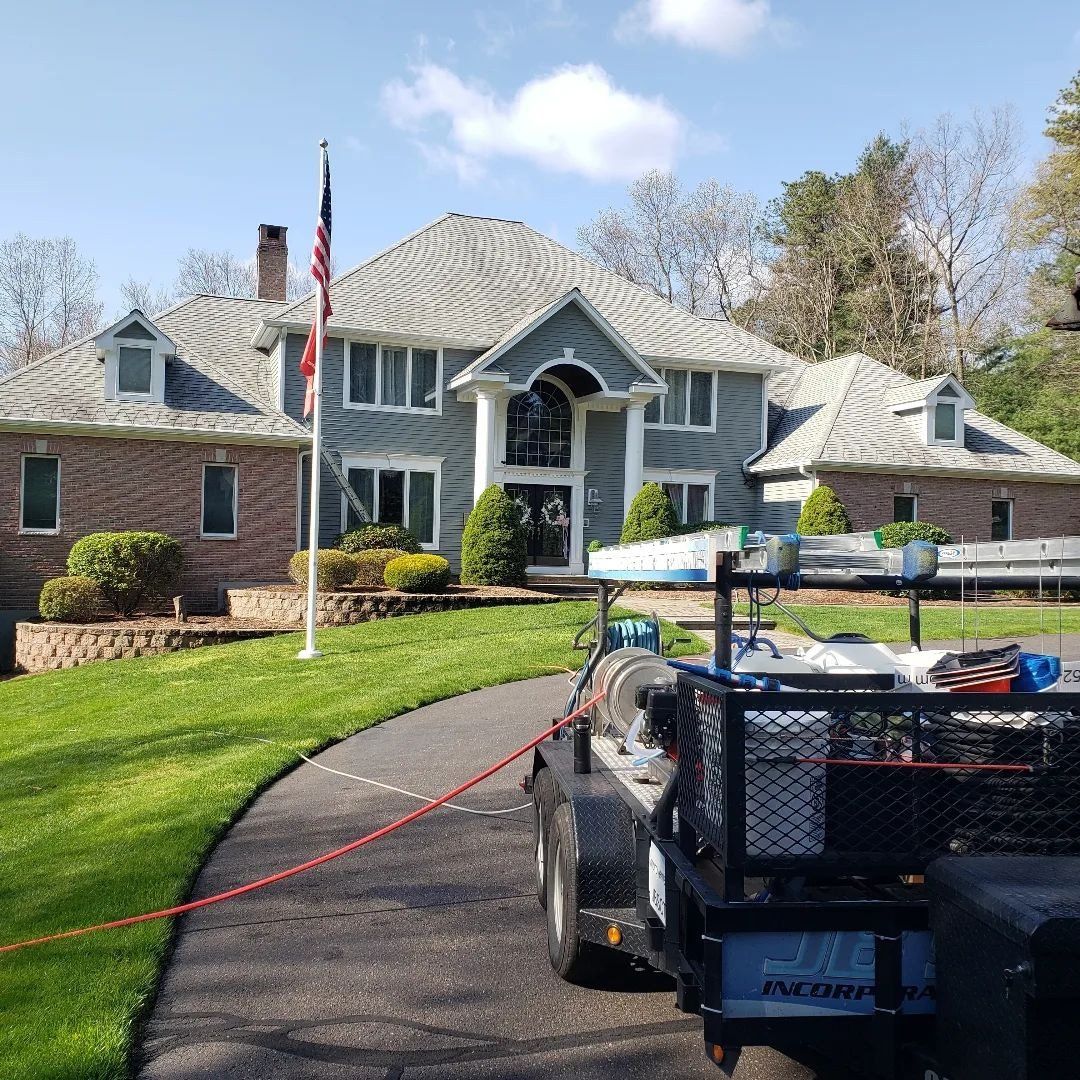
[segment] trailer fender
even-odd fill
[[[579,877],[579,909],[634,908],[636,903],[635,849],[633,818],[628,807],[614,792],[604,793],[576,790],[572,784],[562,795],[570,804],[578,855]]]

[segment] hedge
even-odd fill
[[[662,538],[678,534],[681,527],[671,500],[658,483],[646,483],[632,501],[621,533],[620,544]]]
[[[917,521],[913,522],[895,522],[884,525],[880,529],[883,547],[895,548],[902,547],[912,540],[926,541],[936,545],[952,543],[952,538],[946,530],[929,522]]]
[[[48,580],[44,583],[39,596],[38,609],[42,618],[51,621],[75,622],[82,623],[92,621],[99,613],[104,601],[102,590],[96,581],[86,576],[63,576]]]
[[[511,586],[524,585],[526,581],[527,553],[527,534],[520,507],[499,485],[491,485],[482,492],[467,520],[462,539],[460,580],[464,584]]]
[[[324,591],[335,591],[350,585],[356,577],[358,569],[355,555],[336,549],[319,549],[316,554],[317,589]],[[288,570],[293,581],[305,587],[308,583],[308,570],[309,554],[308,550],[300,550],[291,557]]]
[[[76,541],[68,556],[67,567],[71,575],[91,578],[98,584],[105,598],[118,614],[127,615],[134,611],[146,595],[162,596],[179,578],[182,562],[182,550],[178,541],[164,533],[132,531],[128,532],[105,532],[89,534]]]
[[[342,550],[353,554],[363,551],[396,549],[406,553],[420,553],[422,549],[419,540],[403,526],[395,524],[368,524],[349,530],[340,537],[336,546]]]
[[[852,522],[843,504],[832,488],[826,485],[821,485],[813,490],[802,509],[796,528],[797,533],[806,536],[831,535],[848,533],[852,532]]]
[[[384,571],[389,562],[409,553],[401,549],[389,548],[382,548],[369,550],[361,550],[353,556],[356,566],[356,572],[353,584],[358,586],[379,587],[384,586]]]
[[[398,557],[387,564],[384,573],[385,584],[390,588],[409,593],[440,593],[445,591],[450,582],[451,575],[449,562],[443,557],[432,554],[406,554]]]

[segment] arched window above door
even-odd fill
[[[516,395],[508,401],[507,412],[505,461],[507,465],[547,468],[570,468],[571,462],[573,407],[568,397],[560,387],[550,380],[538,379],[529,390]]]

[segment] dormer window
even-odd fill
[[[125,345],[119,345],[118,349],[117,370],[117,388],[118,396],[124,398],[130,397],[149,398],[152,392],[152,352],[150,348]]]
[[[974,401],[951,374],[914,382],[906,382],[892,387],[884,396],[885,403],[892,412],[908,418],[926,446],[964,447],[964,410],[974,408]]]
[[[135,309],[103,332],[95,339],[98,358],[104,365],[104,396],[106,400],[164,403],[166,364],[175,357],[176,348],[171,339],[140,311]]]

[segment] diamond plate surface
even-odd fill
[[[627,789],[650,815],[654,810],[663,790],[663,785],[651,780],[648,766],[634,767],[632,755],[619,753],[617,743],[605,735],[593,738],[592,745],[594,760],[594,768],[599,765],[599,771]]]

